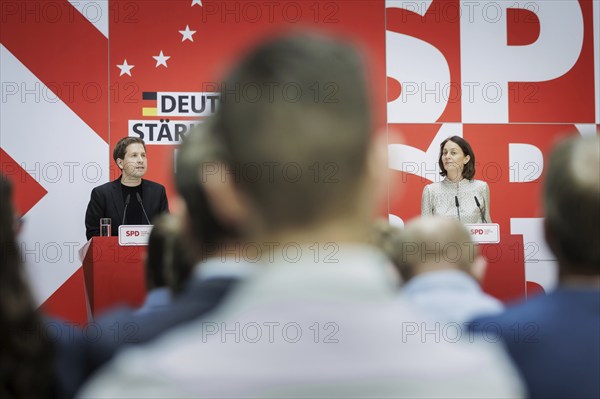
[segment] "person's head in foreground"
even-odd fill
[[[184,243],[184,235],[181,220],[179,217],[170,214],[158,215],[148,241],[148,247],[146,263],[146,286],[148,291],[157,288],[168,287],[175,293],[179,292],[182,286],[187,279],[191,271],[194,264],[190,251]]]
[[[292,235],[314,241],[335,236],[347,241],[364,240],[373,211],[374,200],[384,188],[380,181],[385,175],[385,145],[375,145],[371,135],[372,128],[370,103],[361,59],[350,44],[328,38],[302,34],[276,40],[260,47],[242,61],[224,81],[220,107],[214,118],[213,133],[228,151],[230,167],[238,171],[235,184],[241,193],[240,200],[248,210],[249,224],[257,234],[272,236]],[[249,87],[260,87],[263,93],[257,100],[243,95],[238,98],[226,91],[237,87],[239,91]],[[277,82],[273,95],[268,95],[267,87]]]
[[[479,281],[483,278],[486,265],[485,259],[480,255],[465,226],[454,218],[438,216],[419,217],[406,224],[405,233],[408,238],[404,246],[404,263],[401,272],[403,278],[407,281],[422,274],[440,271],[451,270],[464,272]]]
[[[563,282],[594,281],[596,285],[600,285],[600,178],[600,139],[598,135],[591,137],[579,137],[569,139],[559,144],[551,155],[544,182],[543,195],[545,214],[544,228],[546,241],[558,260],[560,277]]]
[[[137,353],[125,354],[94,381],[82,397],[103,397],[103,391],[114,397],[336,397],[506,397],[521,391],[516,376],[498,349],[426,341],[416,334],[403,341],[405,321],[418,326],[423,319],[408,303],[399,303],[390,263],[384,254],[367,244],[379,190],[385,191],[386,159],[385,136],[380,142],[371,139],[370,108],[362,63],[354,48],[344,42],[311,34],[281,37],[260,45],[243,59],[225,81],[219,107],[209,127],[212,136],[223,149],[224,160],[235,179],[214,178],[214,169],[206,177],[206,196],[218,219],[232,226],[247,227],[246,243],[293,243],[304,249],[300,260],[290,253],[257,262],[261,270],[242,283],[220,308],[201,321],[190,324]],[[236,88],[244,93],[256,86],[263,90],[259,98],[227,92]],[[267,88],[275,86],[272,97]]]
[[[406,263],[406,256],[405,252],[407,244],[409,245],[409,241],[407,236],[403,229],[392,225],[386,220],[379,219],[375,221],[372,226],[371,239],[373,244],[383,251],[391,261],[395,268],[399,277],[400,275],[404,279],[403,275],[405,271],[409,266]]]
[[[409,221],[405,228],[406,241],[404,245],[404,261],[401,273],[406,282],[401,291],[403,297],[430,315],[432,319],[448,322],[463,323],[471,320],[475,317],[501,313],[504,307],[499,300],[483,292],[479,284],[483,278],[487,262],[479,253],[465,226],[455,218],[439,216],[426,216]]]
[[[208,134],[206,125],[192,129],[180,147],[176,161],[174,180],[177,191],[181,199],[179,206],[185,245],[189,248],[191,255],[196,262],[203,261],[210,257],[220,256],[229,245],[239,241],[243,227],[238,204],[235,200],[232,192],[231,175],[227,175],[223,160],[225,158],[222,147]]]
[[[42,326],[42,322],[27,284],[15,235],[15,216],[12,205],[12,186],[4,176],[0,174],[0,326],[0,394],[1,398],[39,398],[50,397],[52,352],[51,345]]]
[[[560,142],[552,152],[546,165],[543,186],[543,200],[545,211],[544,229],[546,241],[556,257],[559,274],[559,286],[544,293],[528,296],[527,301],[510,307],[501,315],[473,320],[471,324],[476,331],[495,330],[502,334],[506,348],[526,383],[529,398],[588,398],[600,396],[600,303],[600,152],[600,136],[582,137],[578,134]]]

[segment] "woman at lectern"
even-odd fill
[[[426,185],[422,193],[421,210],[422,216],[431,215],[438,215],[454,217],[465,223],[491,223],[490,212],[490,197],[489,188],[486,182],[474,179],[475,173],[475,155],[469,143],[461,137],[453,136],[444,140],[440,146],[439,165],[441,170],[439,174],[445,178],[441,181]]]

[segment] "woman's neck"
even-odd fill
[[[448,173],[446,177],[447,177],[447,179],[453,183],[459,184],[458,183],[463,180],[463,178],[462,174],[452,174],[452,175]]]

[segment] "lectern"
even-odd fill
[[[86,298],[88,306],[88,313],[93,317],[117,305],[128,305],[136,308],[143,303],[146,293],[145,268],[144,263],[147,246],[121,246],[118,242],[118,237],[93,237],[88,243],[85,254],[83,254],[83,264]]]

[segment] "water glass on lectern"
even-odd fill
[[[100,221],[100,236],[109,237],[111,236],[111,218],[101,218]]]

